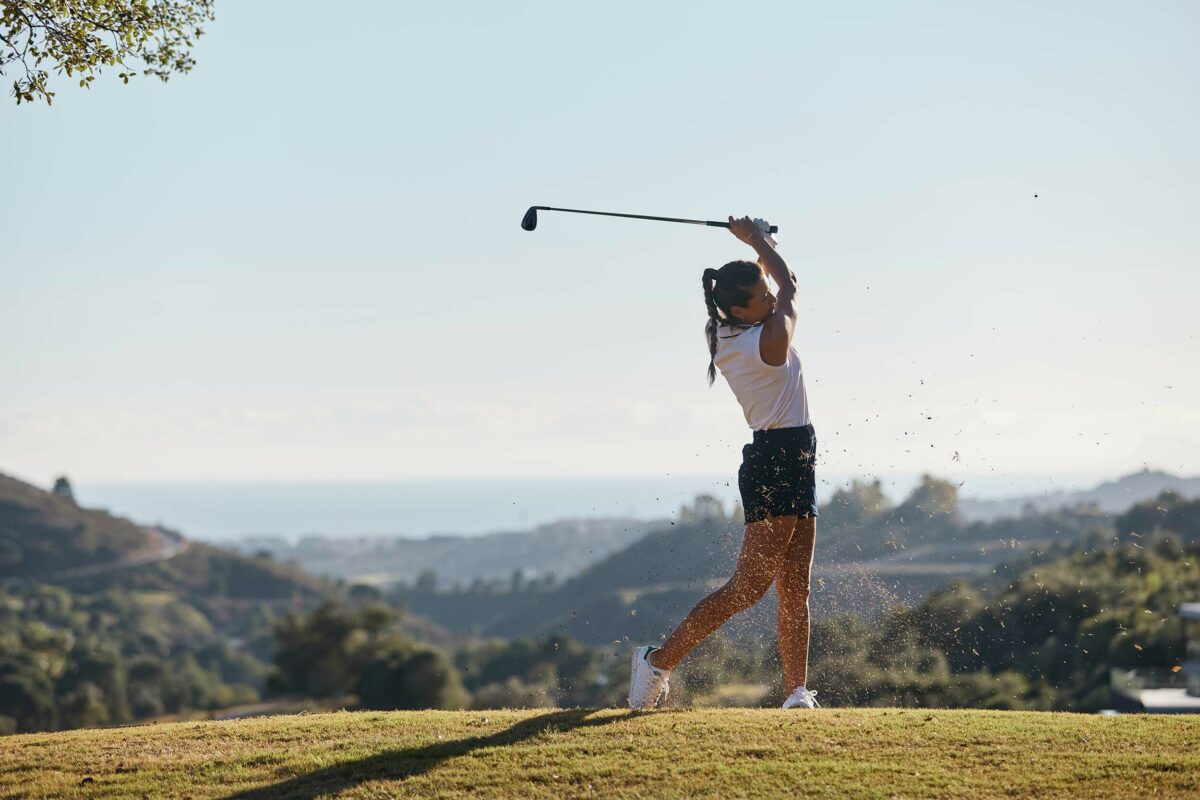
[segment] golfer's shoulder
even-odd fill
[[[761,325],[752,325],[730,324],[723,322],[717,326],[717,336],[718,346],[737,348],[745,347],[751,341],[756,342],[761,332]]]
[[[761,325],[762,330],[760,340],[760,353],[764,362],[772,366],[782,366],[786,361],[795,325],[794,320],[786,314],[781,312],[777,309]]]
[[[718,327],[716,357],[719,363],[723,363],[732,367],[736,364],[743,363],[748,365],[744,368],[754,369],[760,362],[760,338],[762,334],[762,324],[757,324],[752,326],[742,325],[723,326]]]

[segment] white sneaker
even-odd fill
[[[669,696],[669,687],[668,682],[670,671],[656,668],[648,661],[648,655],[659,648],[647,645],[635,649],[632,657],[631,684],[628,698],[629,706],[634,709],[646,709],[653,708],[658,704],[660,697],[664,704]]]
[[[786,709],[800,707],[812,708],[821,706],[815,699],[817,692],[802,686],[796,688],[783,704],[781,708]]]

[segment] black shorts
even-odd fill
[[[818,513],[815,484],[816,438],[813,425],[753,431],[753,441],[743,447],[743,461],[739,469],[738,480],[746,524],[756,522],[771,516],[795,515],[817,517]]]

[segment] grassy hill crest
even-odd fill
[[[641,798],[650,797],[1059,797],[1200,796],[1200,753],[1186,744],[1200,737],[1200,718],[1192,716],[1101,715],[963,710],[825,708],[800,712],[759,709],[632,712],[618,709],[449,712],[350,712],[11,736],[0,740],[0,797],[71,797],[312,798],[423,797]]]

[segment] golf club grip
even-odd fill
[[[729,228],[729,222],[706,221],[707,226]],[[772,225],[769,228],[769,232],[773,234],[778,232],[778,226]]]

